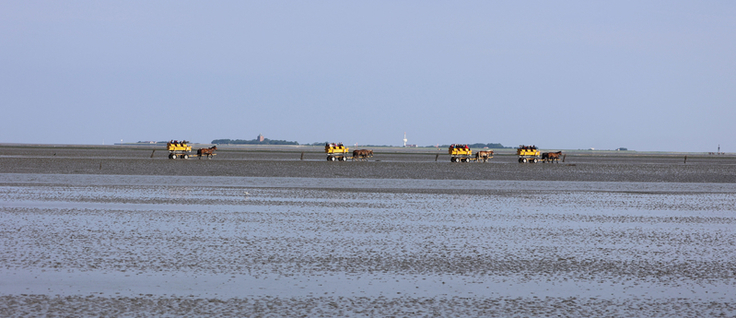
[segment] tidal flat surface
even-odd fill
[[[0,317],[95,316],[439,316],[639,316],[736,316],[736,183],[730,181],[734,168],[728,160],[687,163],[628,158],[588,163],[580,161],[575,165],[525,165],[501,161],[484,164],[454,164],[447,162],[409,162],[398,156],[386,161],[334,163],[286,159],[279,161],[242,159],[177,162],[155,158],[142,159],[109,157],[91,174],[66,170],[50,173],[53,166],[78,168],[99,159],[89,156],[57,158],[0,156]],[[554,171],[536,179],[438,177],[459,169],[531,176],[543,169]],[[164,169],[143,173],[151,163],[196,169],[167,175]],[[215,167],[241,164],[254,168],[274,167],[260,172],[231,167],[234,176],[220,175]],[[8,166],[17,160],[51,162],[51,167],[24,163]],[[349,176],[315,176],[334,168]],[[611,178],[608,171],[644,171]],[[697,182],[676,181],[691,173]],[[124,167],[103,171],[111,161]],[[412,172],[392,178],[404,166]],[[350,175],[356,166],[363,176]],[[565,168],[571,175],[557,178]],[[708,178],[720,172],[721,178]]]

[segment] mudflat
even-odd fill
[[[218,150],[214,159],[191,158],[187,160],[168,160],[166,150],[152,147],[18,147],[6,146],[0,148],[0,172],[7,173],[144,175],[181,176],[303,177],[308,178],[355,178],[400,179],[560,181],[668,182],[727,183],[736,183],[736,156],[712,156],[701,154],[665,154],[611,153],[599,154],[582,151],[565,154],[564,162],[553,163],[519,164],[515,155],[509,150],[503,150],[487,163],[451,163],[446,151],[416,150],[398,153],[395,149],[375,152],[375,156],[364,161],[328,162],[319,147],[296,148],[292,147],[275,147],[251,150],[236,148]]]
[[[366,162],[326,162],[324,152],[297,149],[221,150],[214,159],[169,160],[163,150],[119,147],[7,147],[0,147],[0,310],[0,317],[107,316],[539,316],[589,317],[594,316],[736,316],[736,158],[728,156],[640,154],[607,154],[569,153],[564,162],[552,164],[519,164],[511,153],[497,155],[487,163],[451,163],[443,152],[378,152]]]

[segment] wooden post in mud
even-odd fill
[[[436,154],[435,162],[436,161],[438,161],[439,154]]]
[[[99,167],[100,171],[102,168],[102,162],[100,162]]]
[[[566,154],[564,154],[563,157],[562,162],[564,163],[565,162]]]
[[[301,155],[300,160],[303,160],[304,158],[304,152],[301,152]]]
[[[684,158],[684,164],[686,164],[687,160],[687,154]]]
[[[155,150],[154,148],[150,157],[153,158],[156,148]]]

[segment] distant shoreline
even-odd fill
[[[717,154],[710,152],[681,152],[671,151],[603,150],[570,149],[550,148],[540,148],[540,151],[560,151],[578,156],[686,156],[727,157],[736,157],[736,153],[723,153]],[[97,149],[153,149],[165,151],[165,144],[128,143],[108,145],[78,144],[47,144],[25,143],[0,143],[0,148],[40,148]],[[242,144],[218,144],[218,151],[244,151],[267,152],[320,153],[324,152],[324,147],[309,145],[264,145]],[[447,154],[447,149],[443,148],[421,147],[379,146],[347,146],[351,149],[372,149],[380,153],[431,154]],[[515,148],[473,148],[474,151],[483,150],[493,150],[496,155],[515,155]],[[209,143],[191,143],[193,149],[209,147],[213,145]]]

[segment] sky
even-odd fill
[[[458,143],[500,143],[505,146],[534,145],[546,149],[616,149],[700,152],[736,152],[736,1],[178,1],[171,1],[4,1],[0,3],[0,101],[3,123],[0,127],[0,143],[83,144],[180,140],[208,143],[215,139],[253,139],[260,134],[270,139],[296,141],[302,144],[327,141],[364,145],[401,145],[405,132],[409,143],[424,146]]]

